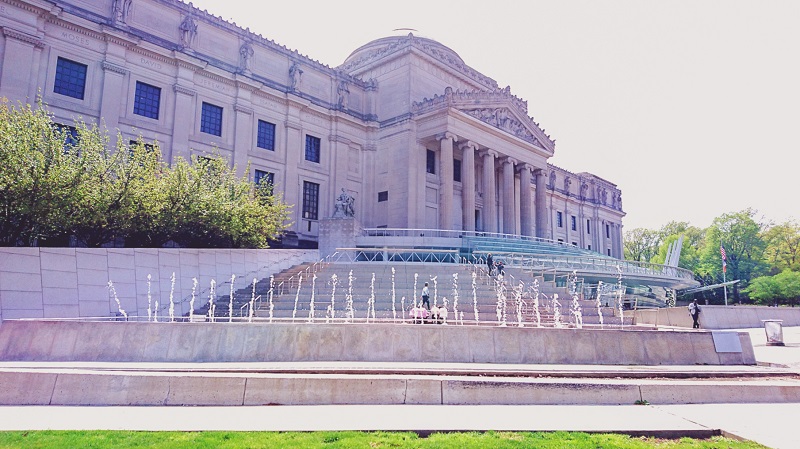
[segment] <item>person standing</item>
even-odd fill
[[[489,276],[491,276],[493,272],[494,265],[493,258],[491,253],[488,253],[486,260],[488,272]]]
[[[430,310],[429,293],[428,283],[426,281],[422,290],[422,305],[428,310]]]
[[[697,299],[694,299],[692,303],[690,303],[688,309],[693,321],[693,329],[699,329],[699,323],[698,321],[701,310],[697,303]]]

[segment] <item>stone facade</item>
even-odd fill
[[[335,199],[342,188],[354,199],[355,218],[366,227],[431,228],[529,235],[571,243],[622,258],[620,190],[612,183],[587,173],[574,174],[548,164],[556,144],[529,115],[526,102],[467,65],[454,51],[432,40],[411,35],[377,39],[355,50],[338,68],[329,67],[269,40],[177,0],[0,0],[0,94],[14,101],[33,101],[39,92],[59,123],[70,125],[78,116],[89,122],[102,120],[109,130],[118,129],[124,140],[157,140],[168,160],[208,155],[216,148],[243,172],[249,163],[251,177],[270,180],[292,208],[292,229],[300,241],[317,241],[320,219],[333,216]]]

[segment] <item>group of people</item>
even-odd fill
[[[504,275],[504,265],[502,260],[495,262],[491,253],[488,253],[486,260],[487,266],[487,270],[490,277],[496,274],[502,276]]]
[[[427,322],[442,324],[446,322],[448,311],[444,305],[438,307],[435,303],[431,308],[430,302],[429,283],[425,282],[421,294],[421,301],[418,306],[416,303],[409,313],[414,322],[419,324]]]

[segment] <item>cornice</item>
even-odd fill
[[[48,22],[71,31],[87,36],[100,41],[105,41],[105,35],[99,32],[93,31],[57,17],[51,17],[47,19]]]
[[[44,11],[48,10],[45,8],[37,8],[36,6],[26,3],[15,0],[3,0],[3,3],[6,3],[20,9],[30,12],[38,14]]]
[[[30,44],[38,48],[44,48],[44,43],[40,37],[31,35],[8,27],[2,27],[3,35],[7,38],[11,38],[23,42]]]
[[[175,66],[176,64],[176,60],[158,53],[154,52],[139,45],[137,45],[130,48],[131,51],[155,60]]]
[[[120,66],[106,61],[103,61],[101,65],[102,69],[106,71],[119,74],[124,76],[130,72],[125,68]]]
[[[173,87],[174,92],[194,96],[196,95],[196,91],[193,89],[175,84]]]

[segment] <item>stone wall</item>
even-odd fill
[[[606,329],[602,330],[466,326],[400,325],[389,323],[359,324],[231,323],[104,322],[46,321],[5,321],[0,326],[0,360],[11,361],[195,362],[289,362],[310,361],[499,363],[526,364],[659,365],[752,365],[756,363],[750,336],[747,332],[659,331]]]
[[[764,326],[762,320],[769,320],[778,319],[783,320],[783,326],[800,326],[800,308],[753,306],[717,306],[701,304],[701,312],[699,320],[701,328],[710,329],[733,329],[758,328]],[[639,310],[634,313],[635,324],[646,324],[685,327],[691,328],[693,323],[686,307],[676,307],[663,309]]]
[[[216,294],[229,293],[232,274],[237,276],[233,285],[239,289],[253,282],[253,278],[260,280],[294,265],[318,260],[317,250],[159,249],[124,249],[52,248],[0,248],[0,319],[43,318],[107,317],[117,315],[119,309],[107,283],[112,280],[121,307],[130,315],[148,316],[148,275],[152,309],[158,300],[161,315],[167,312],[171,290],[176,304],[175,315],[188,313],[193,284],[193,278],[197,278],[195,309],[209,300],[210,280],[216,280]],[[171,279],[174,272],[175,278],[174,291]]]

